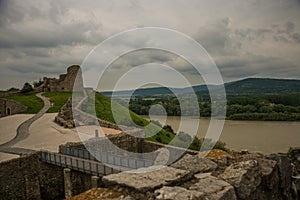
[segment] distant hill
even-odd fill
[[[256,78],[250,78],[242,80],[233,82],[225,84],[226,92],[229,94],[258,94],[265,93],[263,94],[282,93],[299,93],[300,91],[300,80],[277,79]]]
[[[237,95],[258,94],[264,94],[287,93],[300,93],[300,80],[279,79],[261,78],[249,78],[241,80],[225,83],[225,88],[227,95]],[[167,95],[172,94],[172,90],[173,91],[179,94],[184,94],[191,93],[193,89],[197,93],[203,94],[208,93],[207,85],[200,85],[187,88],[171,88],[171,89],[163,87],[151,88],[145,88],[134,91],[133,95],[136,96],[153,97],[151,96]],[[126,91],[117,91],[113,94],[119,97],[130,97],[133,90],[128,90]],[[219,90],[217,89],[221,86],[215,85],[211,85],[209,86],[215,90]],[[113,92],[100,92],[103,94],[110,97]]]

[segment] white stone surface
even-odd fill
[[[0,118],[0,144],[6,143],[7,142],[14,138],[16,136],[16,132],[17,128],[20,124],[35,115],[31,114],[17,114],[15,115],[8,116],[6,117]]]

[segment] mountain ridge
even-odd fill
[[[236,81],[228,82],[224,84],[226,92],[229,95],[266,94],[285,93],[300,93],[300,80],[296,79],[287,79],[265,78],[248,78],[239,80]],[[186,94],[190,93],[194,91],[200,94],[208,94],[208,86],[213,90],[218,90],[222,86],[218,85],[197,85],[192,87],[180,88],[167,88],[163,87],[147,88],[142,88],[135,90],[128,90],[118,91],[114,92],[114,96],[119,97],[130,97],[132,93],[134,97],[135,96],[143,96],[148,97],[162,95],[171,95],[172,91],[178,94]],[[107,96],[111,96],[113,92],[109,91],[99,92]]]

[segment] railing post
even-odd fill
[[[86,161],[82,160],[83,170],[83,172],[86,172],[85,167],[85,162]]]
[[[98,176],[92,176],[91,179],[91,184],[92,188],[98,188],[98,184],[99,178]]]
[[[71,177],[70,173],[72,171],[68,168],[65,168],[64,171],[64,184],[65,194],[65,198],[69,198],[72,197],[72,188]]]
[[[104,175],[108,175],[106,173],[106,165],[104,163],[103,167],[103,171]]]

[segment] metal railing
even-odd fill
[[[44,162],[52,164],[59,166],[68,168],[90,174],[94,175],[101,176],[117,173],[121,172],[120,171],[96,161],[88,160],[75,157],[57,153],[46,151],[41,151],[41,160]]]
[[[72,147],[67,147],[65,146],[60,149],[61,153],[66,155],[78,157],[84,159],[103,162],[103,163],[115,166],[118,166],[131,169],[137,169],[139,168],[152,166],[154,162],[154,160],[149,160],[141,158],[137,158],[119,155],[114,154],[109,152],[104,152],[95,156],[98,158],[95,158],[90,152],[85,149],[78,148]]]

